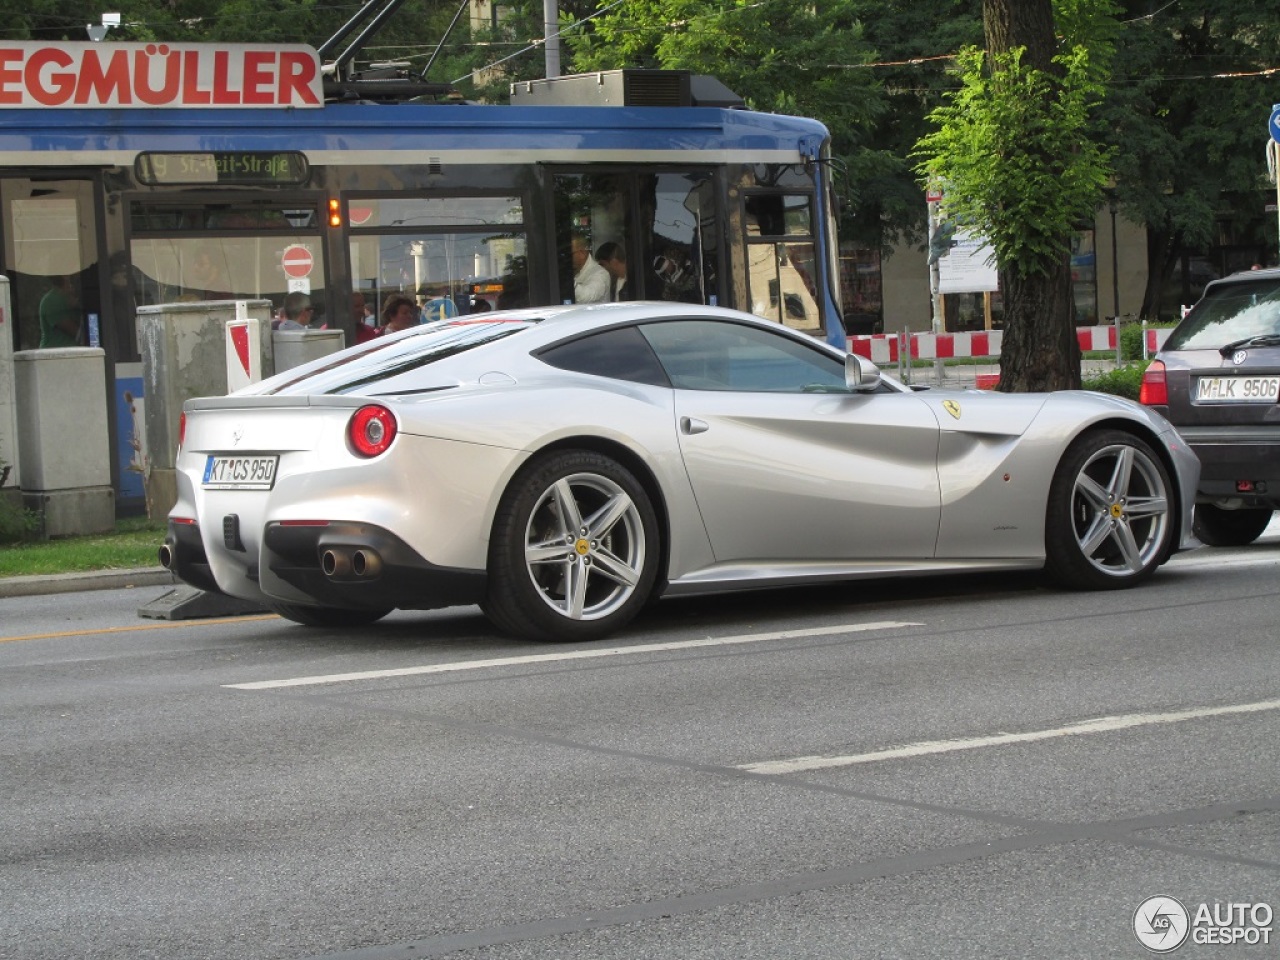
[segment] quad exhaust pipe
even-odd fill
[[[333,580],[370,579],[378,576],[382,569],[382,560],[377,552],[368,548],[357,548],[353,550],[335,547],[327,549],[321,554],[321,569],[325,576]]]

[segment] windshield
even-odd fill
[[[412,374],[441,361],[530,328],[538,322],[536,318],[525,316],[516,319],[490,320],[449,320],[430,323],[375,340],[366,350],[341,352],[325,365],[299,374],[291,371],[267,385],[266,394],[338,394],[365,393],[383,395],[409,394],[439,389],[452,385],[447,379]]]
[[[1280,281],[1273,279],[1260,279],[1256,281],[1226,283],[1209,287],[1204,296],[1171,335],[1164,350],[1216,349],[1228,344],[1256,337],[1280,335]]]

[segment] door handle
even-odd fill
[[[680,426],[681,432],[687,435],[694,435],[703,433],[709,430],[709,425],[704,421],[698,419],[687,417],[681,417],[680,422]]]

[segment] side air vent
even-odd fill
[[[687,71],[671,70],[624,69],[513,83],[510,88],[512,105],[582,106],[646,106],[669,107],[704,106],[728,108],[740,108],[744,106],[743,100],[713,77],[694,75]]]

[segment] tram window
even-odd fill
[[[790,164],[754,164],[749,169],[749,176],[742,185],[747,188],[754,187],[763,187],[792,190],[804,190],[812,187],[814,175],[802,165]]]
[[[633,177],[626,174],[563,174],[555,177],[554,186],[556,252],[560,298],[562,302],[596,302],[626,298],[626,291],[636,289],[628,276],[616,277],[596,259],[596,252],[606,243],[616,244],[629,271],[635,269],[626,253],[629,249],[634,216]]]
[[[248,230],[285,232],[318,228],[319,220],[314,205],[275,201],[263,202],[246,201],[237,203],[198,202],[178,204],[133,204],[131,211],[131,225],[133,234],[201,230]]]
[[[272,236],[188,236],[159,238],[133,237],[131,248],[136,304],[145,305],[174,302],[235,299],[269,299],[278,310],[289,291],[320,292],[326,288],[326,271],[321,247],[315,235],[296,234]],[[318,311],[315,323],[325,322],[323,297],[313,294]]]
[[[522,202],[518,196],[450,196],[446,197],[409,197],[353,199],[348,202],[348,221],[353,228],[394,227],[446,227],[464,225],[519,225],[524,221]]]
[[[529,305],[525,237],[508,233],[448,233],[432,234],[352,236],[350,243],[351,270],[356,286],[380,316],[381,304],[393,292],[414,298],[423,309],[424,321],[486,310]]]
[[[646,298],[698,303],[719,303],[718,266],[720,243],[719,219],[715,207],[713,179],[710,173],[665,173],[641,176],[641,205],[648,207],[646,221],[650,254],[645,275]]]
[[[22,350],[53,346],[93,345],[89,316],[101,315],[96,259],[93,253],[96,228],[91,180],[42,181],[11,177],[0,179],[0,203],[9,229],[3,232],[3,256],[10,282],[12,325],[0,324],[0,336],[16,336],[16,348]]]
[[[351,229],[349,252],[353,284],[379,317],[382,303],[392,294],[408,295],[421,306],[423,321],[496,309],[530,305],[523,201],[518,195],[502,195],[392,196],[349,198],[346,204]]]
[[[596,299],[595,287],[579,275],[579,271],[597,272],[574,248],[589,250],[596,261],[606,249],[611,254],[607,296],[598,299],[645,299],[705,303],[719,303],[718,268],[720,253],[720,234],[712,174],[707,171],[672,171],[659,173],[565,174],[555,177],[555,229],[560,299],[568,303],[589,296]]]
[[[817,273],[816,246],[812,234],[811,197],[807,194],[749,194],[744,201],[747,231],[747,253],[751,312],[785,326],[820,336],[823,328],[818,302],[816,282]]]
[[[812,236],[811,204],[809,195],[785,194],[758,194],[748,196],[745,203],[748,220],[748,229],[763,237]]]
[[[750,243],[747,249],[751,295],[751,313],[792,328],[816,335],[821,333],[822,326],[814,279],[816,275],[815,248],[812,243]]]

